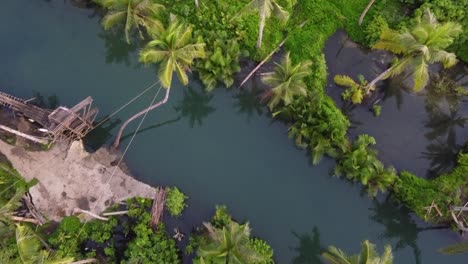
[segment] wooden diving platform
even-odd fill
[[[75,140],[83,138],[93,127],[93,123],[98,113],[98,109],[92,106],[93,99],[88,97],[73,107],[69,108],[61,106],[54,110],[41,108],[21,99],[0,91],[0,104],[22,114],[26,117],[35,121],[47,130],[54,141],[58,139],[65,138]]]

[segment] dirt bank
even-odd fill
[[[48,151],[32,152],[25,150],[24,148],[10,145],[0,140],[0,152],[4,154],[21,175],[28,180],[36,178],[40,183],[30,189],[34,204],[49,220],[57,220],[64,216],[71,214],[73,209],[77,207],[86,210],[90,210],[95,213],[99,213],[114,203],[135,196],[154,198],[154,189],[150,186],[137,181],[117,167],[110,165],[117,158],[105,149],[101,149],[94,153],[89,153],[85,151],[81,142],[74,142],[67,151],[64,145],[57,145]]]

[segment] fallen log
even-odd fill
[[[36,225],[41,225],[41,224],[38,220],[31,218],[22,217],[16,216],[12,216],[11,219],[15,222],[25,222],[32,223]]]
[[[88,215],[92,217],[100,220],[107,221],[110,219],[103,217],[102,217],[96,214],[91,212],[91,211],[80,209],[82,208],[74,208],[72,212],[72,214],[81,213],[87,214]]]
[[[153,201],[151,212],[151,226],[155,231],[157,228],[157,226],[161,220],[161,219],[163,215],[164,208],[166,196],[166,192],[164,188],[159,186],[156,190],[155,198]]]
[[[109,212],[101,214],[104,216],[110,216],[121,215],[128,214],[128,210],[124,211],[110,212]]]
[[[40,144],[48,144],[48,140],[35,137],[21,132],[8,127],[3,125],[0,125],[0,129],[4,130],[8,132],[16,135],[30,140]]]

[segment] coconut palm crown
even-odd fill
[[[330,246],[327,251],[322,254],[323,258],[324,258],[326,263],[331,264],[393,264],[393,257],[391,247],[387,245],[382,256],[380,256],[376,250],[375,245],[366,240],[362,244],[361,251],[359,255],[348,256],[345,252],[333,246]]]
[[[374,48],[385,50],[401,56],[390,68],[369,84],[372,86],[379,80],[400,74],[407,68],[411,68],[414,84],[413,90],[419,91],[425,87],[429,79],[428,64],[441,63],[446,68],[456,65],[457,61],[455,54],[444,50],[453,43],[454,39],[462,32],[462,28],[459,24],[451,22],[439,23],[433,13],[427,8],[422,17],[418,18],[417,22],[411,29],[406,29],[402,32],[389,29],[383,31],[380,38],[376,43]]]
[[[141,38],[143,38],[143,34],[139,27],[143,27],[147,30],[161,30],[163,27],[162,23],[156,18],[160,10],[164,8],[164,6],[153,2],[152,0],[96,0],[94,1],[110,11],[102,19],[102,24],[105,30],[109,29],[120,23],[124,22],[125,28],[125,35],[127,43],[130,43],[130,33],[133,28],[137,29]]]
[[[309,60],[300,62],[299,64],[293,65],[290,58],[290,54],[288,51],[282,60],[280,64],[276,63],[275,71],[267,73],[262,76],[262,82],[270,86],[271,87],[270,98],[268,105],[271,110],[282,102],[285,105],[290,104],[295,96],[307,96],[307,86],[303,79],[310,74],[310,67],[313,63]]]
[[[140,61],[144,63],[159,63],[159,78],[164,88],[169,88],[172,81],[173,72],[175,71],[179,79],[184,85],[188,85],[188,78],[187,73],[195,58],[205,58],[205,43],[197,43],[193,40],[192,33],[192,27],[182,23],[180,23],[173,17],[168,27],[160,32],[150,32],[153,38],[140,53]]]
[[[209,223],[204,223],[206,229],[208,233],[208,242],[201,244],[197,252],[200,257],[203,258],[223,261],[219,263],[233,264],[254,263],[262,263],[263,257],[249,248],[249,239],[251,230],[248,223],[241,225],[231,220],[227,225],[221,228],[217,228]]]

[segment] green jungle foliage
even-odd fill
[[[81,223],[78,217],[74,216],[70,216],[62,219],[62,220],[57,228],[48,238],[48,243],[56,250],[56,254],[61,257],[72,257],[77,258],[94,257],[98,255],[103,256],[113,257],[112,248],[113,250],[112,235],[114,230],[118,223],[117,218],[113,217],[108,221],[91,221],[86,224]],[[84,251],[83,250],[84,245],[90,241],[96,245],[88,250]]]
[[[450,206],[462,206],[465,202],[468,195],[468,153],[460,153],[457,166],[450,173],[444,174],[432,180],[421,178],[407,171],[401,172],[400,177],[395,181],[394,192],[396,198],[414,211],[420,217],[428,221],[437,222],[443,222],[451,219],[449,211]],[[427,211],[423,208],[430,206],[434,201],[443,214],[443,217],[440,217],[435,214],[427,215]]]
[[[182,211],[187,207],[186,201],[188,198],[185,194],[180,191],[177,187],[173,187],[171,188],[167,187],[166,190],[166,207],[171,216],[177,217],[182,215]]]
[[[334,82],[338,85],[343,86],[348,88],[342,93],[343,100],[350,100],[354,104],[360,104],[365,96],[368,82],[364,79],[363,75],[358,75],[359,83],[355,82],[351,77],[344,75],[334,75]],[[369,91],[375,90],[375,87],[370,87]]]
[[[374,116],[378,117],[379,116],[381,115],[381,111],[382,107],[381,106],[376,104],[377,105],[373,105],[372,108],[372,110],[374,114]]]
[[[317,164],[325,153],[333,157],[338,157],[339,152],[345,151],[348,144],[346,133],[349,126],[349,121],[343,114],[339,108],[337,108],[333,100],[325,94],[323,90],[326,82],[326,65],[323,55],[316,57],[313,61],[313,67],[311,76],[306,81],[308,92],[308,97],[301,97],[281,109],[281,114],[287,118],[292,124],[289,129],[289,136],[295,139],[296,145],[303,148],[309,147],[313,164]]]
[[[176,245],[175,240],[168,236],[166,233],[164,224],[159,224],[157,229],[155,232],[150,228],[151,216],[149,212],[151,205],[151,200],[140,198],[129,199],[127,203],[129,211],[128,215],[130,218],[131,225],[130,229],[133,237],[128,244],[128,247],[125,251],[125,255],[127,259],[126,263],[143,263],[166,264],[170,264],[181,263]]]
[[[391,168],[385,168],[381,161],[378,160],[376,151],[368,146],[373,145],[376,143],[373,137],[366,135],[360,135],[352,144],[349,149],[341,155],[335,168],[334,173],[337,176],[345,175],[348,179],[361,182],[366,188],[369,196],[375,197],[379,190],[383,192],[390,188],[397,178],[395,169]]]
[[[197,256],[193,261],[197,264],[205,263],[210,264],[240,263],[265,264],[273,264],[273,251],[269,245],[264,241],[260,239],[251,237],[251,231],[248,223],[240,224],[234,221],[228,213],[225,206],[216,206],[216,211],[210,223],[204,223],[204,227],[200,229],[198,234],[191,238],[191,245],[189,245],[190,250],[196,249]]]

